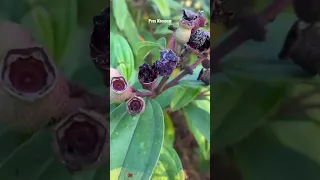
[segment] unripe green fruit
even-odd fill
[[[192,31],[193,26],[191,26],[187,25],[182,22],[180,22],[179,26],[175,32],[175,40],[177,43],[184,44],[188,42],[190,38],[191,34],[191,29]]]
[[[174,34],[175,42],[175,46],[174,51],[175,53],[178,57],[181,56],[181,53],[183,49],[184,45],[185,44],[189,41],[191,34],[192,28],[195,26],[188,25],[183,22],[185,20],[182,20],[179,25],[179,26],[176,30]]]
[[[0,79],[0,113],[1,115],[0,122],[15,131],[23,133],[32,133],[44,127],[53,119],[59,118],[63,112],[69,100],[69,89],[66,81],[62,74],[59,73],[53,63],[48,57],[45,51],[40,47],[29,47],[29,48],[9,50],[1,61],[0,70],[1,74]]]

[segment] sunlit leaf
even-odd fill
[[[163,142],[164,132],[163,112],[159,104],[153,100],[146,100],[146,108],[144,113],[133,117],[126,112],[126,103],[123,103],[112,112],[110,116],[110,154],[112,154],[110,161],[110,179],[127,179],[129,174],[133,180],[149,180],[158,161]]]

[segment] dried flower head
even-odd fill
[[[194,31],[191,35],[188,43],[187,44],[191,47],[199,51],[200,52],[202,52],[210,48],[210,32],[203,31],[201,30],[196,30],[198,31]]]
[[[130,98],[132,91],[131,87],[129,85],[126,80],[123,76],[119,76],[121,77],[113,77],[110,81],[110,100],[113,102],[122,102]]]
[[[108,69],[109,67],[109,60],[110,48],[109,46],[110,36],[108,32],[109,28],[110,28],[109,21],[110,8],[108,7],[102,11],[100,15],[94,17],[93,22],[94,22],[94,26],[93,31],[91,37],[90,48],[91,56],[97,68],[101,70]]]
[[[78,170],[102,163],[109,154],[108,150],[110,145],[109,140],[109,130],[107,122],[103,116],[93,111],[91,111],[80,109],[80,110],[70,115],[64,119],[56,126],[54,130],[55,134],[54,139],[54,150],[57,154],[62,162],[72,171]]]
[[[130,115],[134,116],[140,114],[142,114],[144,112],[145,108],[145,102],[143,98],[141,97],[136,96],[132,97],[129,101],[128,99],[127,106],[127,110]]]
[[[20,98],[27,99],[34,101],[36,98],[40,98],[44,96],[48,90],[53,88],[56,76],[58,74],[56,69],[53,64],[49,59],[45,50],[41,47],[29,47],[31,48],[17,49],[13,49],[8,51],[4,57],[1,68],[1,81],[5,84],[5,88],[16,96],[19,96]]]
[[[194,12],[190,10],[184,9],[183,11],[182,9],[183,15],[181,22],[184,24],[191,26],[193,26],[192,31],[196,31],[197,30],[201,27],[204,27],[206,24],[206,19],[203,15],[203,12],[201,11],[197,12],[199,13],[194,13]]]
[[[155,62],[154,67],[161,76],[167,76],[171,74],[176,67],[178,62],[179,62],[179,59],[172,50],[164,50],[160,52],[160,60],[159,60]]]
[[[157,85],[158,73],[154,67],[155,66],[150,66],[149,64],[145,63],[143,65],[139,67],[138,78],[141,84],[144,89],[151,90]]]

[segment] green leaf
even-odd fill
[[[162,108],[167,108],[171,103],[171,101],[175,95],[176,89],[179,87],[175,86],[177,87],[173,87],[168,89],[158,96],[156,99],[158,101]]]
[[[146,108],[144,113],[133,117],[126,112],[126,103],[123,103],[112,112],[110,116],[110,154],[112,154],[110,161],[110,179],[126,179],[128,174],[132,175],[131,180],[149,180],[156,165],[158,160],[163,142],[164,132],[164,121],[162,109],[158,103],[154,100],[146,100]]]
[[[201,91],[201,89],[199,88],[193,88],[195,89],[181,87],[177,89],[175,94],[171,102],[170,106],[174,112],[182,108],[187,105],[194,100]]]
[[[16,133],[8,130],[1,127],[0,138],[0,145],[1,149],[0,154],[0,166],[4,160],[17,148],[24,142],[19,134]]]
[[[320,177],[320,166],[315,162],[309,159],[303,155],[291,149],[284,146],[276,140],[268,133],[271,133],[263,128],[256,131],[242,142],[238,144],[233,148],[235,157],[236,159],[237,167],[240,171],[243,179],[248,180],[285,180],[283,179],[298,180],[306,179],[311,180],[318,180]],[[306,142],[310,139],[305,139]],[[313,140],[316,137],[312,137]]]
[[[40,170],[47,161],[53,157],[52,148],[51,150],[52,135],[51,131],[46,130],[42,130],[31,137],[31,138],[16,149],[0,163],[0,179],[32,179],[36,177]]]
[[[278,108],[286,90],[285,85],[282,84],[278,85],[267,85],[263,83],[256,83],[242,82],[242,85],[239,81],[239,85],[233,85],[234,91],[224,87],[220,89],[216,88],[216,92],[212,95],[213,100],[212,101],[218,104],[217,109],[213,107],[213,112],[211,112],[213,121],[211,124],[215,125],[217,119],[218,127],[215,127],[211,136],[212,142],[214,143],[213,147],[218,150],[238,142],[249,135],[257,128],[263,125],[269,117],[273,115]],[[219,99],[219,93],[221,97],[220,101],[215,101],[215,99]],[[220,109],[224,113],[219,113]],[[238,94],[237,90],[240,90]]]
[[[171,119],[171,118],[168,113],[164,113],[165,132],[164,135],[164,144],[169,147],[173,147],[174,142],[175,138],[175,129],[173,125],[173,123]]]
[[[37,40],[37,42],[39,42],[45,46],[48,50],[51,55],[55,52],[54,47],[54,34],[53,30],[52,21],[50,15],[46,9],[40,6],[36,6],[27,14],[24,17],[21,21],[22,25],[31,30],[35,36]]]
[[[41,6],[46,9],[49,13],[51,18],[52,26],[54,41],[54,51],[52,54],[53,57],[56,62],[61,62],[62,58],[66,52],[66,48],[70,39],[72,35],[76,30],[77,26],[77,0],[67,0],[69,1],[61,0],[52,1],[46,0],[30,0],[30,4],[34,6],[36,4]],[[48,38],[52,38],[52,35],[51,37]]]
[[[191,131],[196,132],[197,130],[204,136],[206,140],[210,143],[210,113],[209,113],[201,108],[197,107],[194,103],[190,103],[188,106],[184,107],[184,113],[186,117],[188,124],[190,123],[192,125],[188,127],[190,127]],[[203,142],[202,138],[201,140],[200,138],[199,141]]]
[[[170,8],[169,8],[167,0],[152,0],[152,1],[156,6],[160,12],[163,18],[169,18],[171,13],[170,12]]]
[[[113,40],[112,41],[113,43],[110,48],[111,48],[110,51],[114,53],[115,53],[117,65],[119,66],[120,64],[120,68],[121,72],[126,79],[129,80],[134,70],[134,59],[133,54],[129,45],[125,38],[120,35],[116,34]]]
[[[156,48],[160,49],[160,50],[165,48],[164,43],[164,38],[160,38],[157,42],[143,41],[145,42],[138,42],[136,48],[137,60],[141,65],[142,63],[146,57],[152,50]]]
[[[270,127],[273,132],[278,138],[281,143],[286,146],[296,151],[301,153],[312,160],[316,161],[320,166],[320,146],[318,142],[318,138],[316,137],[320,137],[320,126],[312,122],[304,121],[278,121],[280,122],[275,122],[270,125]]]
[[[21,18],[31,9],[31,7],[26,1],[16,0],[1,0],[0,3],[0,19],[4,19],[9,20],[16,22],[20,22]]]
[[[141,41],[139,39],[139,35],[138,30],[134,21],[130,13],[129,15],[129,12],[126,18],[124,27],[123,31],[126,37],[127,38],[130,45],[133,50],[136,49],[137,43],[137,42]],[[136,51],[134,51],[133,52],[136,56]],[[136,65],[138,65],[137,63]]]
[[[155,169],[152,176],[152,180],[185,180],[184,173],[182,166],[181,161],[178,155],[175,150],[171,147],[163,146],[161,150],[161,152],[159,160]]]
[[[160,24],[158,25],[157,25],[155,29],[154,34],[159,35],[163,35],[172,34],[172,30],[171,32],[168,28],[168,24]]]
[[[94,3],[90,2],[86,0],[76,0],[78,1],[77,6],[78,4],[77,10],[78,12],[82,12],[78,14],[78,24],[82,27],[92,27],[93,21],[93,17],[99,15],[101,11],[105,8],[109,7],[110,3],[110,1],[100,0],[95,0]]]
[[[122,30],[124,29],[126,21],[126,19],[128,15],[129,14],[127,5],[125,0],[113,0],[112,3],[112,11],[116,21],[116,23],[119,29]]]

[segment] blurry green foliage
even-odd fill
[[[276,20],[267,26],[268,31],[266,41],[260,43],[251,41],[246,42],[221,61],[222,72],[212,77],[211,86],[213,87],[212,96],[215,107],[212,112],[211,137],[213,144],[214,152],[222,156],[233,158],[237,167],[240,171],[244,180],[281,180],[285,179],[296,180],[306,179],[315,180],[320,178],[320,168],[319,160],[320,150],[317,142],[320,137],[319,119],[320,115],[319,106],[320,102],[319,95],[319,78],[309,76],[299,67],[288,61],[280,61],[277,57],[287,33],[296,18],[290,7],[285,12],[277,16]],[[215,24],[217,31],[212,27],[211,32],[217,35],[213,47],[229,35],[229,32],[224,32]],[[273,1],[264,0],[255,1],[254,11],[259,12]]]

